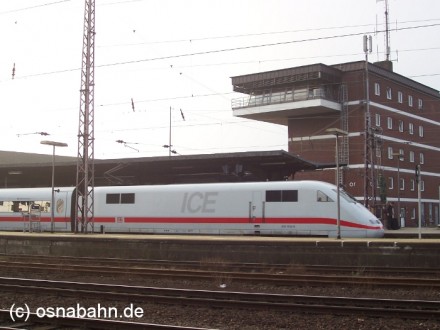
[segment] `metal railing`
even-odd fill
[[[324,88],[302,88],[304,89],[291,90],[280,92],[256,95],[252,95],[245,97],[233,99],[231,102],[232,104],[232,109],[261,106],[272,104],[276,104],[308,100],[317,99],[327,99],[332,101],[339,102],[328,94]]]

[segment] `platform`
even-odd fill
[[[440,268],[440,240],[437,228],[424,228],[422,232],[422,239],[414,238],[397,238],[393,237],[378,239],[344,239],[308,237],[270,237],[248,236],[168,235],[112,234],[36,233],[0,232],[0,254],[16,254],[102,258],[120,258],[127,259],[205,261],[213,260],[225,262],[235,262],[302,265],[301,264],[358,266],[419,267]],[[412,235],[419,233],[414,229],[403,229],[390,231],[390,235],[398,233]],[[423,238],[434,235],[435,237]]]
[[[436,227],[423,227],[419,229],[418,227],[406,227],[395,230],[385,230],[385,238],[418,238],[420,233],[422,239],[429,238],[434,238],[440,239],[440,227],[438,226]]]

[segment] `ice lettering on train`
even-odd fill
[[[198,192],[192,193],[185,193],[183,199],[181,210],[182,214],[187,212],[192,213],[214,213],[217,200],[218,192],[204,192],[206,193]]]

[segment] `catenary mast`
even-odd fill
[[[76,201],[74,231],[89,232],[94,230],[94,66],[95,44],[95,0],[85,0],[83,41],[80,99],[77,164],[76,185]]]

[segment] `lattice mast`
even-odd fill
[[[374,173],[374,132],[372,131],[370,107],[369,92],[369,83],[368,60],[368,54],[372,52],[372,40],[371,36],[364,35],[363,42],[365,57],[365,145],[364,160],[365,164],[364,169],[364,203],[365,207],[374,207],[376,200],[375,182]]]
[[[93,232],[94,226],[94,66],[95,44],[95,0],[85,0],[83,41],[81,80],[79,122],[77,167],[76,190],[75,232]]]

